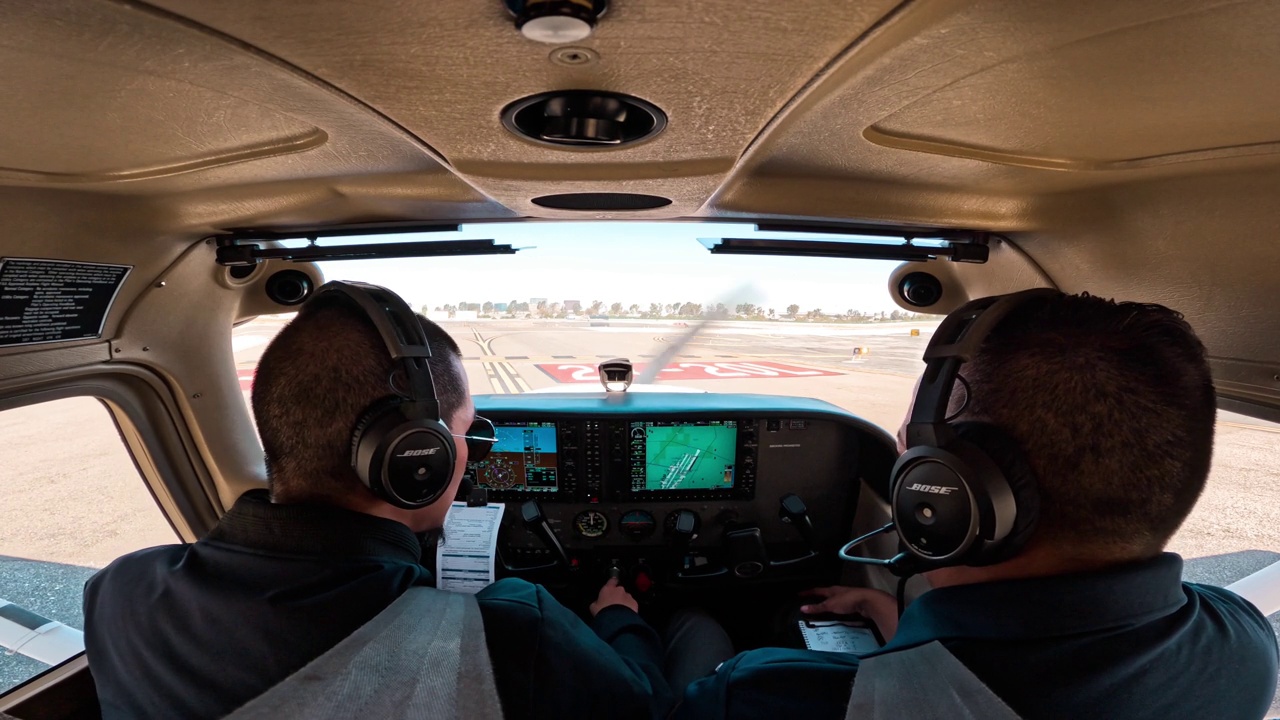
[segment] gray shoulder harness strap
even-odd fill
[[[934,641],[918,647],[868,658],[860,662],[845,720],[884,720],[909,718],[913,720],[1019,720],[1018,716],[959,661],[938,642]]]
[[[228,720],[375,718],[393,720],[413,718],[485,720],[500,720],[502,716],[478,605],[474,596],[425,588],[412,588],[362,627],[321,656],[228,716]]]

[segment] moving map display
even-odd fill
[[[737,421],[702,421],[689,423],[633,422],[630,429],[632,491],[722,490],[734,488],[737,441]]]
[[[474,481],[478,486],[493,490],[508,490],[542,492],[555,492],[558,487],[557,433],[555,422],[508,423],[496,422],[495,427],[497,442],[486,459],[473,467]]]

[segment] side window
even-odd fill
[[[1280,424],[1219,410],[1216,425],[1213,458],[1208,482],[1193,511],[1172,539],[1167,549],[1182,555],[1184,562],[1183,580],[1221,586],[1226,586],[1280,561],[1280,490],[1274,481],[1280,471]],[[1280,694],[1279,690],[1266,717],[1280,717]],[[1268,617],[1280,643],[1280,613],[1273,612]],[[1274,606],[1267,606],[1264,612],[1274,611]]]
[[[82,586],[93,573],[121,555],[150,546],[178,541],[141,478],[106,408],[95,398],[79,397],[0,412],[0,536],[0,694],[72,656],[83,648]]]

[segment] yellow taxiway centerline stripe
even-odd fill
[[[531,389],[527,382],[523,380],[512,365],[509,363],[503,363],[503,365],[510,375],[516,386],[519,392],[527,392]]]
[[[1227,421],[1217,421],[1217,425],[1239,428],[1259,431],[1271,433],[1280,434],[1280,428],[1273,428]]]
[[[516,382],[516,375],[514,369],[507,363],[498,362],[493,364],[493,366],[509,388],[511,388],[511,393],[524,392],[520,388],[519,383]]]
[[[507,391],[497,374],[490,365],[485,364],[485,371],[494,393],[501,394],[507,394]]]

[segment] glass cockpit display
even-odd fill
[[[631,422],[630,431],[631,492],[705,490],[728,490],[734,487],[738,428],[735,420],[674,423],[670,422]]]
[[[510,490],[536,492],[555,492],[558,488],[557,430],[555,422],[495,422],[496,442],[486,459],[471,468],[475,483],[480,487],[496,491]]]

